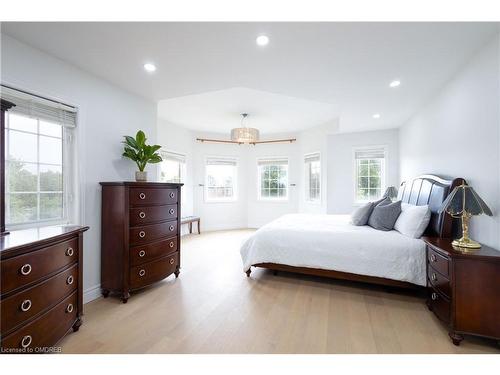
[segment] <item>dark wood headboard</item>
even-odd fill
[[[434,175],[421,175],[409,181],[405,181],[401,183],[398,193],[398,200],[414,205],[429,205],[431,212],[431,219],[424,235],[433,236],[437,236],[441,238],[449,238],[453,237],[454,227],[454,219],[449,215],[445,213],[438,214],[438,211],[442,203],[455,187],[465,182],[464,178],[444,179]]]

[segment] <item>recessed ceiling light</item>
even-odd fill
[[[394,88],[400,86],[401,82],[398,80],[393,80],[390,84],[389,86],[392,88]]]
[[[261,35],[257,37],[256,40],[257,45],[262,46],[266,46],[269,42],[269,38],[265,35]]]
[[[146,63],[145,65],[144,63],[144,69],[148,72],[152,73],[152,72],[156,71],[156,66],[154,64],[150,63]]]
[[[375,119],[378,119],[382,116],[378,113],[375,114],[374,113],[372,117]]]

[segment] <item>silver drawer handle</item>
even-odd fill
[[[140,192],[142,193],[139,194],[139,198],[142,200],[144,200],[146,197],[145,193]]]
[[[172,192],[169,194],[170,198],[174,198],[175,195],[174,192]]]
[[[433,254],[431,254],[430,258],[432,262],[436,262],[436,256]]]
[[[173,265],[174,263],[174,258],[171,258],[170,260],[170,264]]]
[[[146,215],[145,213],[141,211],[139,214],[139,217],[143,219],[147,216]]]
[[[23,301],[20,307],[23,312],[26,312],[31,308],[32,304],[31,300],[28,299]]]
[[[437,275],[434,273],[432,273],[431,278],[431,280],[436,281],[437,279]]]
[[[142,250],[140,251],[139,252],[139,257],[144,257],[146,253],[144,252],[146,251]]]
[[[69,247],[66,251],[65,253],[66,255],[71,257],[72,255],[73,257],[74,251],[72,247]]]
[[[172,240],[169,245],[171,249],[172,248],[174,247],[174,243]]]
[[[32,336],[28,335],[24,336],[21,342],[21,344],[22,348],[26,348],[30,346],[32,342]]]
[[[145,235],[145,231],[140,231],[139,233],[139,237],[142,238],[144,238],[146,234]]]
[[[73,283],[74,279],[72,275],[68,276],[68,277],[66,281],[68,285],[71,285]]]
[[[20,271],[22,275],[26,275],[30,274],[30,273],[32,270],[32,268],[30,264],[26,264],[21,267]]]
[[[435,301],[436,299],[437,301],[438,295],[437,294],[433,292],[431,295],[431,299]]]
[[[172,207],[169,211],[170,214],[173,215],[175,211]]]
[[[74,308],[73,306],[74,305],[70,303],[70,305],[69,303],[66,309],[67,314],[68,313],[72,313]]]
[[[139,271],[139,276],[142,277],[144,276],[146,272],[144,271],[146,270],[142,269]]]
[[[172,225],[170,225],[169,228],[170,231],[173,231],[174,230],[174,226]]]

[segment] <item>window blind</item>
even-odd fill
[[[315,153],[313,154],[309,154],[304,156],[304,162],[307,163],[313,162],[320,161],[320,155],[319,153]]]
[[[181,163],[186,163],[186,155],[183,154],[166,151],[161,151],[161,153],[162,159],[167,160],[169,160]]]
[[[223,165],[236,166],[237,164],[237,159],[233,158],[215,157],[208,157],[206,160],[206,164],[209,165]]]
[[[76,127],[77,113],[76,108],[68,105],[37,96],[2,85],[0,89],[0,97],[17,105],[8,112],[17,113],[25,116],[37,118],[41,120],[56,123],[66,127]]]
[[[355,150],[355,159],[381,159],[385,158],[385,149],[383,148],[368,148],[364,149],[361,149]]]
[[[258,159],[258,166],[277,165],[288,165],[288,159],[284,158],[270,158],[268,159]]]

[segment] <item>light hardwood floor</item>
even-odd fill
[[[354,283],[282,273],[275,276],[269,270],[255,269],[250,280],[243,273],[239,251],[240,243],[251,234],[252,230],[235,230],[190,235],[182,239],[182,267],[179,280],[172,276],[157,285],[133,294],[126,305],[117,298],[99,299],[85,305],[84,323],[78,333],[68,335],[61,344],[65,353],[489,353],[500,353],[494,341],[467,337],[458,348],[449,341],[446,330],[427,308],[422,297],[411,293],[389,293],[385,288]]]

